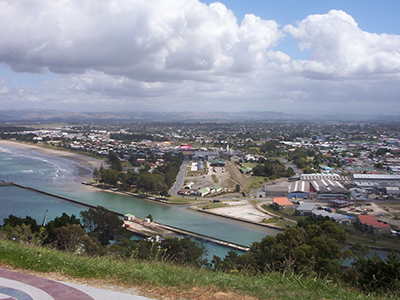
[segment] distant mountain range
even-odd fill
[[[219,122],[242,121],[248,122],[252,121],[263,122],[268,122],[313,121],[366,122],[400,122],[400,116],[374,115],[357,115],[353,114],[349,115],[301,115],[269,111],[220,112],[69,112],[53,110],[0,110],[0,123],[22,123],[41,122],[45,123],[64,122],[103,122],[107,123],[114,122]]]

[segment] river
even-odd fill
[[[46,191],[55,194],[78,200],[85,203],[103,206],[111,210],[125,214],[130,213],[140,217],[145,217],[150,213],[155,221],[231,242],[248,246],[255,241],[259,241],[267,235],[275,235],[281,231],[207,215],[189,210],[184,207],[170,206],[153,202],[146,200],[103,191],[82,185],[80,174],[84,168],[75,162],[64,158],[41,154],[32,150],[0,145],[0,180],[9,181]],[[0,187],[0,221],[12,214],[21,217],[28,215],[34,218],[41,224],[45,211],[48,210],[48,221],[65,212],[79,216],[79,212],[87,208],[15,187]],[[212,258],[213,254],[222,257],[231,249],[210,243],[204,243],[208,251],[208,258]],[[87,174],[90,169],[86,169]]]

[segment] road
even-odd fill
[[[183,186],[186,176],[186,172],[188,164],[189,161],[185,159],[182,164],[179,172],[177,176],[174,184],[169,191],[169,194],[172,196],[178,196],[178,192]]]

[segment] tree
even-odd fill
[[[333,276],[341,272],[340,260],[347,257],[349,253],[341,250],[347,243],[348,239],[348,235],[335,223],[325,220],[319,222],[312,219],[308,221],[302,222],[296,227],[287,228],[284,232],[274,236],[267,236],[260,242],[254,242],[250,247],[250,251],[239,259],[235,259],[236,263],[233,266],[219,263],[219,267],[224,267],[229,269],[236,268],[252,268],[259,272],[292,270],[297,273],[308,274],[315,272],[326,275]]]
[[[111,240],[117,240],[126,237],[131,236],[131,233],[124,228],[123,227],[124,221],[118,217],[118,215],[110,211],[103,207],[99,206],[98,207],[90,209],[86,211],[81,211],[80,214],[83,226],[89,233],[92,237],[93,236],[97,237],[100,242],[103,246],[109,245]]]
[[[400,256],[394,253],[390,253],[386,260],[382,260],[379,256],[375,255],[374,257],[366,258],[360,258],[357,264],[358,278],[358,283],[361,288],[368,292],[372,292],[379,291],[387,292],[389,291],[396,294],[400,294]]]
[[[119,158],[115,153],[115,152],[111,150],[109,153],[108,158],[111,164],[111,169],[119,172],[122,171],[122,166]]]
[[[68,224],[64,226],[54,229],[54,233],[57,238],[58,244],[60,248],[68,252],[74,253],[83,242],[83,237],[87,234],[85,230],[79,225],[75,224]]]
[[[68,225],[77,225],[81,226],[80,220],[73,214],[70,217],[68,214],[64,213],[60,216],[62,217],[57,217],[53,220],[47,223],[45,227],[47,233],[47,237],[44,242],[45,244],[51,243],[57,240],[57,237],[54,231],[59,228]]]
[[[100,173],[98,169],[96,167],[93,171],[93,179],[97,181],[100,177]]]
[[[30,245],[38,245],[42,243],[43,237],[43,233],[41,230],[34,232],[32,232],[31,228],[31,224],[27,225],[24,223],[20,224],[22,225],[16,225],[13,227],[9,224],[7,224],[3,227],[1,228],[0,237],[2,237],[13,241]]]
[[[8,225],[13,228],[14,228],[17,226],[22,226],[22,224],[29,225],[30,225],[30,230],[34,233],[39,232],[41,227],[41,226],[38,225],[36,220],[29,216],[24,217],[26,218],[21,218],[10,214],[9,217],[4,219],[4,226]]]
[[[147,218],[151,221],[149,222],[153,222],[153,217],[150,213],[146,218]]]
[[[236,184],[235,188],[235,192],[240,192],[241,189],[239,184]]]

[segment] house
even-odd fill
[[[282,211],[294,211],[295,208],[292,202],[288,201],[288,199],[283,197],[275,197],[273,200],[273,207],[275,210]]]
[[[378,221],[374,216],[370,215],[358,215],[357,218],[356,223],[359,229],[365,232],[375,235],[385,234],[389,234],[391,233],[391,229],[390,225],[383,222]]]

